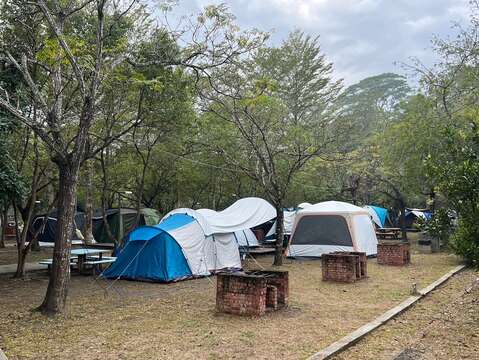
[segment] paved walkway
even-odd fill
[[[11,264],[7,265],[0,265],[0,274],[13,274],[16,272],[17,264]],[[34,271],[47,269],[47,266],[36,263],[26,263],[25,266],[25,270],[26,272],[30,271]],[[1,356],[0,359],[1,360]]]

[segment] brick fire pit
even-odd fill
[[[217,311],[222,312],[240,315],[252,315],[259,316],[264,315],[266,311],[275,310],[286,307],[288,304],[289,288],[287,271],[269,271],[254,270],[243,272],[225,272],[217,274],[217,282],[216,305]]]
[[[401,266],[406,265],[410,263],[410,247],[409,243],[401,242],[389,242],[379,242],[377,250],[377,260],[378,264],[386,265]]]
[[[332,252],[334,253],[324,254],[321,256],[322,262],[322,277],[323,281],[327,281],[346,282],[350,283],[367,277],[367,258],[365,252]]]

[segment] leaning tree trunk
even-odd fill
[[[78,180],[78,168],[73,165],[59,164],[58,216],[57,221],[53,259],[49,282],[45,298],[39,308],[42,313],[48,315],[54,315],[64,312],[65,308],[70,277],[70,256],[71,242],[69,239],[72,233],[72,226],[75,212],[76,192],[76,188]]]
[[[276,235],[277,235],[275,247],[275,255],[273,265],[276,266],[282,266],[283,260],[283,251],[284,229],[284,223],[283,219],[284,219],[283,207],[280,205],[275,206],[276,210]]]
[[[93,229],[92,219],[93,217],[93,210],[92,187],[93,167],[92,160],[88,160],[86,163],[86,186],[85,209],[85,220],[84,233],[85,231],[84,238],[85,244],[89,245],[92,244],[94,238],[92,233]]]

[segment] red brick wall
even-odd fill
[[[387,265],[401,266],[406,265],[410,263],[410,245],[407,243],[393,243],[379,242],[378,247],[377,260],[378,264]]]
[[[266,297],[266,307],[269,308],[276,310],[278,307],[278,289],[274,286],[267,286]]]
[[[333,252],[335,253],[325,254],[321,255],[322,261],[322,275],[323,281],[352,282],[356,281],[365,277],[367,277],[367,258],[365,253],[353,252]]]
[[[359,273],[361,278],[364,278],[368,276],[367,269],[367,257],[365,252],[333,252],[333,254],[338,254],[355,255],[359,257],[359,267],[357,267],[357,276]]]
[[[289,275],[287,271],[265,271],[263,272],[266,276],[267,285],[271,285],[276,287],[278,291],[278,303],[279,307],[285,307],[288,305],[289,297]]]
[[[289,293],[288,278],[288,272],[278,271],[253,271],[244,273],[219,273],[217,276],[217,282],[216,305],[217,311],[239,315],[248,315],[261,316],[268,310],[275,310],[287,306]]]

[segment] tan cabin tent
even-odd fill
[[[377,254],[377,240],[373,223],[370,215],[366,209],[344,202],[332,201],[328,201],[304,207],[297,212],[293,226],[291,237],[286,253],[290,257],[320,257],[322,254],[337,251],[359,251],[364,252],[368,255],[373,255]]]

